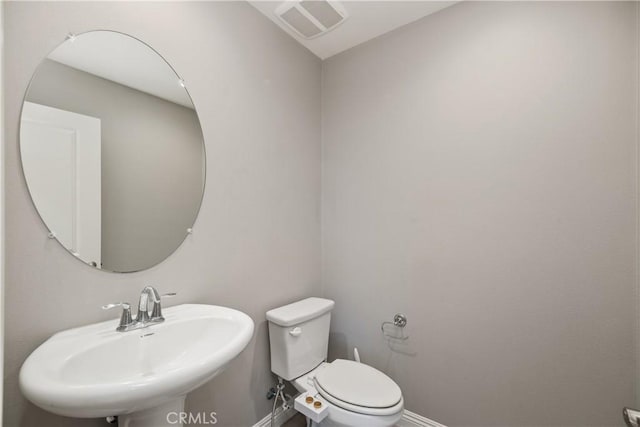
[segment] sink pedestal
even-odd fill
[[[183,419],[185,396],[182,397],[172,400],[160,406],[128,414],[118,416],[118,427],[183,427],[182,419]]]

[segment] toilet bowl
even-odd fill
[[[389,427],[394,425],[401,419],[404,408],[404,402],[400,389],[394,381],[383,373],[368,365],[348,360],[338,359],[330,363],[322,363],[310,372],[292,381],[293,385],[300,393],[319,394],[328,404],[328,416],[319,423],[311,424],[320,427]]]
[[[330,427],[391,427],[403,416],[404,402],[400,388],[393,380],[383,373],[368,365],[353,361],[340,359],[327,363],[327,354],[331,312],[334,306],[334,301],[321,298],[309,298],[297,302],[271,310],[266,315],[269,325],[269,333],[271,360],[271,369],[280,379],[292,382],[298,391],[312,397],[320,396],[326,403],[328,410],[322,419],[318,418],[319,423],[313,422],[313,426]]]

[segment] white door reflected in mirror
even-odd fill
[[[32,196],[38,210],[60,242],[74,254],[99,267],[101,266],[101,146],[100,119],[26,101],[23,107],[21,141],[21,152],[24,170]]]

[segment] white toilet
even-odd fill
[[[324,427],[334,426],[355,427],[391,427],[402,418],[404,402],[400,388],[393,380],[383,373],[368,365],[348,360],[338,359],[330,363],[326,363],[331,312],[334,305],[333,301],[320,298],[308,298],[291,304],[271,310],[266,315],[269,322],[270,349],[271,355],[271,370],[282,379],[292,382],[296,389],[301,393],[321,396],[328,407],[328,415],[318,424],[312,424]]]

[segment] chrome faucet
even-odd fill
[[[157,290],[151,286],[146,286],[141,292],[138,305],[138,312],[136,317],[136,321],[146,324],[147,323],[158,323],[164,321],[161,312],[160,302],[161,298]],[[152,307],[153,311],[150,316],[150,307]]]
[[[138,312],[135,318],[132,318],[131,311],[131,307],[129,303],[124,302],[109,304],[102,306],[105,310],[121,306],[123,310],[121,316],[119,326],[115,329],[120,332],[124,332],[147,327],[153,324],[160,323],[166,319],[162,316],[161,303],[161,297],[175,296],[177,293],[168,293],[161,296],[157,290],[151,286],[146,286],[141,292],[138,305]]]

